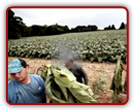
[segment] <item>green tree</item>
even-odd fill
[[[119,28],[120,29],[125,29],[126,26],[125,26],[124,22],[122,22]]]
[[[98,29],[99,28],[95,25],[82,26],[79,25],[74,28],[71,28],[71,32],[82,32],[93,31],[97,31]]]
[[[114,25],[112,25],[111,29],[114,29],[112,30],[116,29]]]
[[[64,33],[68,33],[69,31],[69,29],[67,25],[66,25],[63,27]]]
[[[47,27],[46,32],[47,35],[52,35],[61,34],[69,32],[69,30],[68,26],[63,26],[56,24],[55,25],[51,25]]]
[[[32,29],[32,33],[31,31],[32,36],[40,36],[41,35],[40,30],[41,30],[41,26],[37,25],[32,25],[31,27]]]
[[[110,24],[109,26],[104,28],[104,30],[112,30],[116,29],[114,25],[111,26]]]
[[[25,23],[24,25],[22,18],[17,16],[14,16],[15,13],[10,9],[8,11],[8,39],[17,39],[23,36],[24,32],[23,31],[23,27],[25,27]]]
[[[23,27],[24,34],[23,37],[27,37],[32,36],[32,28],[30,27],[25,27],[27,26]]]

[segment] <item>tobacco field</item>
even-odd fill
[[[126,62],[127,48],[127,43],[126,30],[112,30],[108,31],[101,31],[93,32],[73,33],[59,35],[47,36],[38,37],[40,36],[32,37],[28,37],[17,40],[8,40],[8,56],[16,57],[35,58],[51,59],[52,54],[58,50],[57,46],[54,45],[59,44],[65,43],[62,45],[65,45],[72,50],[77,51],[82,54],[81,58],[83,59],[81,60],[86,60],[92,62],[100,62],[98,63],[105,62],[116,62],[118,57],[121,56],[121,59],[125,64]],[[74,44],[76,43],[69,43],[69,41],[73,41],[77,43],[77,45]],[[78,41],[80,45],[83,45],[80,48],[77,42]],[[58,54],[57,56],[56,55],[57,59],[59,58]]]

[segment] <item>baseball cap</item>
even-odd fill
[[[19,59],[16,59],[12,61],[8,64],[8,74],[13,73],[17,73],[21,71],[23,67]]]

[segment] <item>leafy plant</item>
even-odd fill
[[[73,50],[76,52],[81,52],[83,61],[84,60],[88,60],[92,62],[101,62],[99,63],[106,62],[116,62],[119,55],[121,57],[124,64],[126,61],[127,46],[126,37],[126,30],[112,30],[110,31],[105,31],[91,32],[77,33],[73,33],[60,35],[48,36],[24,38],[16,40],[8,40],[8,55],[11,56],[21,57],[32,58],[38,58],[51,59],[51,55],[55,55],[55,58],[60,58],[59,53],[58,55],[59,48],[56,46],[60,44],[63,45],[64,45],[72,50]],[[81,48],[78,44],[74,42],[73,45],[71,42],[73,41],[82,41],[80,42]],[[52,44],[53,40],[56,43]]]
[[[93,92],[96,93],[99,91],[97,90],[102,90],[102,85],[107,83],[107,79],[106,78],[101,76],[102,77],[98,78],[100,79],[94,82],[93,81],[92,89],[93,87]]]

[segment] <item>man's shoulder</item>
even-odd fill
[[[74,61],[73,65],[75,69],[80,69],[81,67],[81,65],[75,62]]]
[[[43,81],[42,77],[41,77],[38,75],[34,74],[30,74],[30,77],[33,79],[38,81],[39,82]]]
[[[16,84],[16,80],[12,79],[13,80],[8,81],[8,87],[11,87]]]
[[[16,82],[17,81],[13,79],[9,81],[8,82],[8,101],[12,103],[16,101],[12,99],[15,99],[13,98],[14,96],[14,94],[16,90],[15,88],[17,87]]]
[[[41,79],[39,78],[42,78],[38,75],[34,74],[30,74],[30,77],[35,78]]]
[[[12,95],[14,91],[15,91],[18,86],[18,84],[16,80],[12,79],[12,80],[8,82],[8,94]]]

